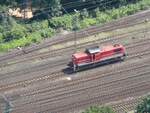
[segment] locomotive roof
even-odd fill
[[[95,53],[99,53],[101,51],[99,47],[100,46],[96,46],[94,47],[93,47],[86,49],[86,53],[87,52],[91,54]]]
[[[102,46],[101,48],[98,46],[93,47],[86,49],[86,53],[87,52],[91,54],[98,53],[100,52],[112,50],[115,46],[113,45],[109,45],[105,46]],[[119,45],[117,46],[115,47],[117,47],[121,46]]]
[[[84,52],[77,53],[73,54],[74,57],[78,59],[78,58],[87,57],[89,52],[91,54],[102,52],[111,50],[115,48],[117,48],[121,46],[122,47],[121,45],[114,45],[116,46],[112,45],[106,45],[108,46],[104,46],[100,48],[101,47],[97,46],[90,48],[86,49],[86,51]]]

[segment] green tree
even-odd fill
[[[136,109],[137,113],[150,113],[150,95],[148,96],[147,97],[143,99],[143,101],[139,104],[138,105]]]
[[[61,5],[60,1],[61,3],[61,0],[49,0],[49,4],[52,17],[53,16],[60,16],[62,13],[61,9],[62,9]]]
[[[89,16],[87,9],[84,8],[80,13],[80,18],[82,19],[90,17]]]
[[[61,0],[33,0],[32,3],[32,7],[36,7],[38,10],[34,12],[34,15],[37,15],[33,18],[36,19],[46,19],[52,17],[57,17],[61,15],[62,15],[62,9]]]
[[[89,108],[83,112],[81,113],[116,113],[111,109],[113,108],[107,107],[98,107],[94,106]]]

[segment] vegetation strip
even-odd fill
[[[6,25],[1,24],[0,28],[1,33],[0,34],[0,51],[7,51],[10,49],[15,48],[19,46],[26,46],[32,44],[30,43],[39,42],[45,38],[50,37],[55,34],[57,29],[60,28],[62,28],[68,30],[73,30],[73,25],[72,21],[74,17],[77,14],[70,14],[72,15],[65,14],[64,16],[60,17],[54,17],[50,19],[41,21],[42,22],[32,22],[29,24],[17,23],[13,18],[9,17],[7,18],[6,16],[6,20],[8,20]],[[143,10],[149,8],[150,4],[150,1],[148,0],[141,0],[137,2],[136,3],[130,4],[109,10],[102,11],[98,11],[101,9],[98,9],[94,10],[92,15],[89,14],[89,12],[86,13],[80,12],[80,14],[76,16],[80,19],[79,23],[76,23],[79,29],[85,28],[92,25],[100,25],[104,23],[108,22],[112,20],[120,18],[124,16],[130,15],[138,11]],[[0,23],[4,23],[3,21]]]

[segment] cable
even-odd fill
[[[93,3],[94,3],[94,1],[90,1],[90,0],[89,1],[82,3],[80,3],[76,4],[76,3],[72,5],[68,5],[67,7],[65,6],[63,6],[67,9],[77,7],[79,7],[92,4]],[[101,0],[103,1],[99,1],[95,2],[96,3],[102,3],[106,0]]]
[[[66,12],[68,8],[73,8],[78,6],[79,7],[80,6],[81,7],[82,6],[91,4],[91,2],[93,2],[93,0],[89,0],[83,3],[83,4],[78,4],[78,5],[71,5],[71,3],[73,3],[74,4],[75,2],[70,2],[70,3],[67,3],[63,5],[70,4],[70,6],[69,7],[66,7],[64,8],[64,6],[62,6],[62,8],[64,10],[64,12]],[[102,1],[97,1],[96,3],[100,3],[90,7],[85,8],[89,10],[89,9],[95,8],[99,6],[102,6],[105,5],[105,7],[108,7],[106,5],[109,4],[115,1],[114,0],[110,0],[108,2],[104,2],[105,0],[102,0]],[[42,8],[40,10],[32,10],[33,12],[36,12],[36,11],[41,11],[41,14],[43,14],[45,12],[48,12],[44,10],[50,10],[50,7],[47,7],[47,8]],[[80,2],[80,1],[77,1],[77,2]],[[23,4],[20,4],[20,5],[23,5]],[[40,13],[37,14],[40,15]],[[34,15],[34,16],[37,16],[37,15]],[[48,11],[49,12],[49,11]]]
[[[70,8],[79,7],[80,6],[81,7],[82,6],[91,4],[93,1],[94,0],[87,0],[89,1],[82,3],[84,4],[73,5],[77,2],[70,2],[74,4],[70,4],[69,7],[65,7],[63,3],[62,6],[63,7],[66,9]],[[42,8],[39,10],[44,10],[49,9],[49,7],[47,8]],[[96,3],[101,3],[105,1],[105,0],[100,1],[102,2],[98,2]],[[113,1],[115,0],[110,0]],[[78,0],[78,2],[79,2],[79,1]],[[36,10],[35,9],[35,11],[36,11]]]
[[[33,15],[35,17],[35,19],[40,20],[38,18],[36,18],[37,16],[40,16],[42,14],[46,13],[46,16],[48,16],[48,18],[52,18],[52,16],[48,14],[47,13],[50,13],[51,11],[50,11],[50,7],[44,8],[42,10],[37,10],[42,12],[36,13],[35,15]],[[114,0],[110,0],[110,1],[102,3],[100,2],[100,4],[96,4],[96,5],[86,8],[87,10],[93,9],[97,7],[104,6],[107,7],[107,4],[109,4],[112,3]],[[63,9],[65,13],[70,15],[74,13],[68,13],[67,10],[64,7],[61,8]],[[5,16],[8,17],[8,15]],[[83,9],[79,10],[80,11]],[[7,14],[6,12],[5,14]],[[89,0],[90,1],[90,0]],[[46,18],[47,18],[47,17]]]
[[[95,6],[95,8],[98,7],[106,5],[111,3],[115,1],[114,0],[110,0],[107,2],[103,2],[105,3],[98,2],[101,4],[97,4],[93,6],[87,8],[85,8],[89,10],[90,9],[94,8]],[[43,12],[47,12],[44,10],[49,10],[49,6],[48,8],[44,8],[41,10],[41,9],[37,11],[44,11],[41,13],[42,14]],[[67,9],[62,6],[62,8],[64,11],[65,12],[68,14],[70,13],[66,10]],[[38,10],[34,10],[36,11]],[[81,11],[80,9],[79,11]],[[35,14],[34,16],[36,16]],[[89,4],[89,3],[88,2],[88,4]],[[84,3],[84,5],[85,5],[85,4]],[[87,4],[86,3],[86,5],[87,5]],[[39,15],[40,15],[41,14],[39,14]]]

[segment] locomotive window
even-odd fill
[[[123,49],[119,48],[117,49],[115,49],[114,52],[119,52]]]

